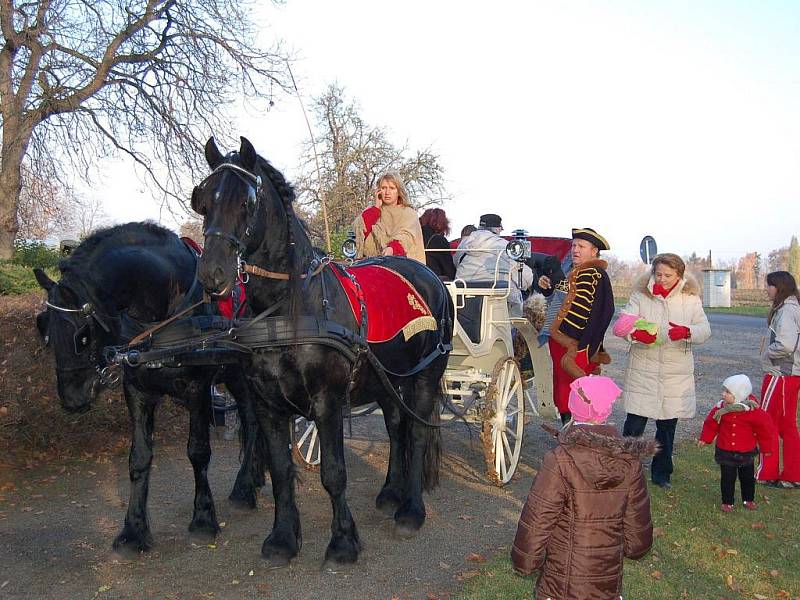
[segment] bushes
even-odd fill
[[[14,243],[14,254],[11,263],[32,268],[40,268],[44,269],[56,267],[60,258],[58,250],[48,246],[43,242],[39,241],[17,240]]]
[[[36,267],[46,270],[51,278],[57,278],[57,265],[60,258],[58,251],[46,245],[42,242],[35,241],[17,240],[14,245],[14,253],[11,261],[0,261],[0,295],[17,295],[40,290],[32,271]]]

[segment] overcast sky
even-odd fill
[[[661,251],[708,253],[723,259],[787,245],[791,236],[800,233],[800,109],[800,2],[675,1],[439,2],[416,0],[392,3],[361,0],[288,0],[284,6],[262,9],[265,41],[281,37],[297,56],[293,69],[306,105],[332,81],[343,85],[369,124],[387,127],[394,143],[433,149],[441,158],[451,199],[444,206],[456,231],[485,212],[499,212],[508,231],[522,226],[535,235],[568,236],[571,226],[593,227],[608,239],[615,255],[635,258],[643,234],[654,235]],[[280,96],[268,114],[240,114],[238,125],[259,151],[292,178],[307,130],[296,98]],[[106,213],[117,221],[159,217],[158,206],[134,182],[105,204]],[[108,169],[114,182],[123,181],[127,166]]]

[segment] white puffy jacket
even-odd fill
[[[632,341],[624,380],[622,396],[626,412],[654,419],[691,418],[695,416],[696,403],[692,346],[703,343],[711,337],[710,325],[702,307],[699,286],[691,277],[682,278],[666,298],[652,295],[654,281],[652,277],[645,276],[639,280],[623,312],[634,314],[659,325],[658,338],[661,343],[648,345]],[[669,322],[690,327],[691,339],[674,341],[668,338]]]
[[[800,304],[795,296],[789,296],[775,313],[769,326],[768,337],[762,344],[762,367],[766,373],[778,376],[785,375],[800,376]]]

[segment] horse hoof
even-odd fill
[[[215,519],[203,518],[198,517],[193,519],[189,526],[189,532],[195,535],[214,538],[220,532],[220,528]]]
[[[401,504],[399,496],[393,492],[389,491],[383,491],[376,497],[376,507],[379,511],[388,516],[394,517],[396,511]]]
[[[414,538],[418,534],[420,527],[415,527],[407,523],[395,523],[394,533],[397,538],[406,540]]]
[[[229,500],[235,507],[243,509],[257,509],[257,492],[253,491],[245,492],[235,490],[229,495]]]
[[[296,553],[292,554],[287,548],[281,548],[269,545],[266,542],[262,547],[261,554],[267,568],[270,569],[277,569],[289,566]]]
[[[123,530],[114,540],[112,546],[113,550],[118,553],[123,555],[130,554],[136,554],[149,551],[153,545],[152,536],[148,533],[143,533],[135,534],[129,531]]]
[[[399,509],[395,515],[395,535],[401,538],[406,539],[414,537],[423,526],[426,517],[424,509],[422,510]]]
[[[326,551],[324,565],[328,565],[327,569],[337,565],[346,565],[356,563],[361,549],[360,541],[356,539],[341,538],[332,539]]]

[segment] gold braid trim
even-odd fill
[[[437,326],[436,319],[431,316],[423,316],[412,320],[402,328],[403,335],[406,342],[412,337],[418,333],[425,331],[437,331]]]

